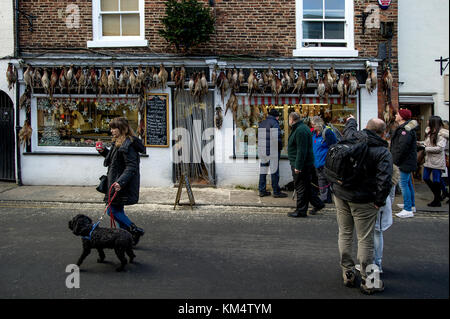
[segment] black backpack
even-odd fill
[[[355,138],[342,140],[331,146],[327,154],[324,167],[324,173],[329,182],[338,184],[343,187],[348,188],[356,187],[356,186],[361,185],[361,182],[365,175],[365,163],[368,151],[368,146],[367,137],[362,138]]]

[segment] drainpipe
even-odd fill
[[[20,97],[20,84],[18,79],[15,87],[16,91],[16,101],[15,105],[16,111],[16,155],[17,161],[16,159],[17,175],[17,184],[22,187],[21,158],[20,147],[19,134],[20,128],[21,130],[20,123],[20,109],[18,104]],[[15,58],[19,59],[20,52],[19,39],[19,14],[18,10],[19,6],[19,0],[15,0],[15,5],[14,9],[15,15],[14,23],[15,33],[15,50],[14,54]]]

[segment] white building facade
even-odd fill
[[[400,107],[406,107],[413,111],[421,124],[422,138],[429,116],[438,115],[444,120],[449,120],[449,103],[448,96],[449,84],[448,80],[449,72],[448,62],[449,54],[449,1],[443,0],[430,0],[426,1],[412,0],[399,0],[398,19],[399,83],[399,101]],[[446,68],[441,75],[441,66],[438,61],[441,57],[448,60],[441,65]]]

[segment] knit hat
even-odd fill
[[[407,121],[411,119],[412,114],[410,110],[406,109],[399,109],[398,112],[400,116],[401,116],[403,120]]]
[[[267,113],[270,115],[274,117],[278,117],[280,115],[278,111],[274,108],[272,109]]]

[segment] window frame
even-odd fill
[[[93,40],[87,42],[87,48],[108,47],[142,47],[148,45],[148,40],[145,39],[145,0],[138,0],[140,10],[127,12],[126,14],[139,14],[140,24],[140,36],[102,36],[102,14],[120,14],[117,12],[101,12],[101,0],[92,0],[92,22]]]
[[[345,0],[345,13],[344,36],[344,40],[340,39],[335,40],[331,39],[316,40],[313,42],[328,43],[346,43],[347,47],[311,47],[307,48],[302,46],[303,41],[303,0],[296,0],[296,48],[293,52],[293,56],[297,56],[302,57],[302,56],[325,57],[358,57],[358,52],[354,47],[354,5],[353,0]],[[333,22],[337,21],[342,22],[342,19],[326,19],[327,22]],[[304,19],[307,21],[326,21],[323,19]]]

